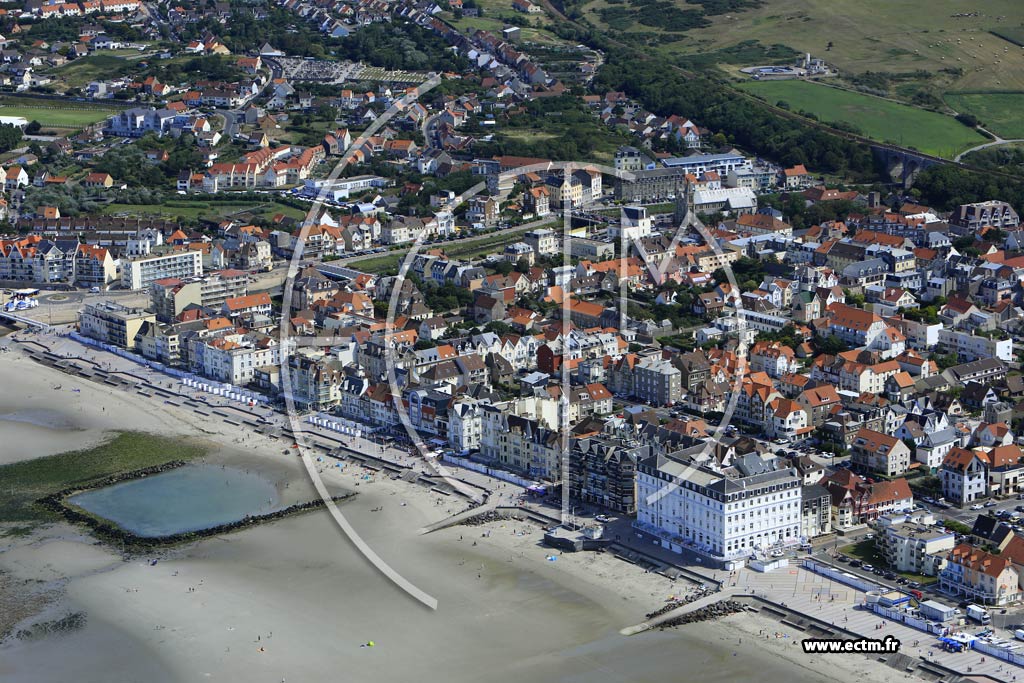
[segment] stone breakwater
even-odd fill
[[[68,521],[89,527],[96,536],[108,542],[121,544],[134,550],[144,550],[187,543],[208,537],[251,527],[266,522],[284,518],[294,514],[324,507],[326,503],[320,499],[295,504],[270,513],[247,516],[243,519],[202,529],[155,537],[143,537],[121,528],[109,521],[83,512],[67,503],[67,498],[75,494],[176,469],[187,463],[179,460],[159,465],[114,475],[86,485],[71,487],[36,500],[37,505],[59,515]],[[354,497],[355,493],[333,497],[333,501],[338,502]]]
[[[481,526],[492,522],[510,520],[522,521],[524,516],[511,511],[499,510],[490,510],[466,519],[459,523],[460,526]]]
[[[662,630],[677,626],[716,619],[744,611],[745,607],[742,603],[732,600],[726,600],[709,605],[680,616],[669,619],[657,625]]]
[[[694,587],[691,593],[682,598],[672,600],[656,610],[646,614],[646,619],[649,621],[688,604],[712,594],[714,590],[704,586]]]

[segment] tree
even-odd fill
[[[16,126],[8,124],[4,124],[0,126],[0,153],[9,151],[17,146],[20,142],[22,138],[22,130]]]
[[[835,335],[825,336],[815,336],[812,341],[814,347],[818,352],[834,356],[844,351],[848,350],[848,345]]]
[[[507,261],[502,261],[495,264],[494,268],[497,273],[504,276],[509,275],[513,271],[514,267],[512,263]]]

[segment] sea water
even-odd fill
[[[157,537],[204,529],[241,520],[248,515],[266,514],[281,508],[276,486],[262,476],[236,468],[207,465],[187,465],[173,470],[77,494],[68,498],[69,502],[116,524],[123,529],[143,537]]]

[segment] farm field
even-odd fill
[[[988,141],[980,133],[968,128],[951,117],[915,108],[880,98],[799,80],[747,82],[741,85],[743,89],[763,97],[771,104],[786,101],[793,111],[805,111],[813,113],[823,122],[839,121],[855,125],[864,135],[882,142],[890,142],[915,148],[923,152],[939,156],[950,157],[963,150]]]
[[[978,118],[987,130],[1006,139],[1024,139],[1024,117],[1021,113],[1024,109],[1024,92],[1019,93],[948,93],[945,97],[946,102],[955,110],[972,114]]]
[[[826,59],[843,73],[927,71],[937,75],[927,81],[941,90],[1024,90],[1024,49],[989,32],[1004,31],[1010,36],[1024,33],[1019,27],[1024,20],[1019,0],[991,0],[970,7],[959,0],[933,0],[923,12],[919,0],[861,0],[857,2],[837,2],[833,0],[767,0],[759,7],[705,17],[711,26],[672,34],[680,39],[655,45],[649,48],[667,56],[703,54],[752,40],[765,45],[779,44]],[[663,33],[667,28],[635,22],[640,3],[593,0],[583,5],[583,15],[590,24],[608,30],[600,10],[613,10],[615,28],[628,33]],[[670,0],[678,10],[700,10],[700,6],[688,4],[683,0]],[[979,16],[954,16],[979,9]],[[621,16],[627,8],[631,12],[625,20]]]
[[[36,120],[45,127],[70,128],[79,128],[103,120],[120,109],[113,107],[81,103],[40,100],[24,98],[0,98],[0,116],[24,117],[30,121]]]

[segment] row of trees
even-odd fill
[[[1024,211],[1024,181],[1016,177],[1000,176],[948,165],[931,167],[920,173],[915,181],[915,188],[919,191],[923,202],[940,209],[949,210],[960,204],[996,199],[1008,202],[1019,212]]]
[[[675,114],[692,118],[712,130],[723,132],[731,142],[764,155],[786,165],[805,164],[817,170],[830,173],[844,173],[865,179],[873,179],[876,175],[875,162],[869,149],[862,144],[841,138],[797,120],[782,118],[762,105],[745,97],[727,85],[705,76],[689,77],[672,69],[666,69],[661,62],[640,60],[620,49],[613,48],[609,54],[609,60],[595,79],[596,90],[622,90],[658,115]]]

